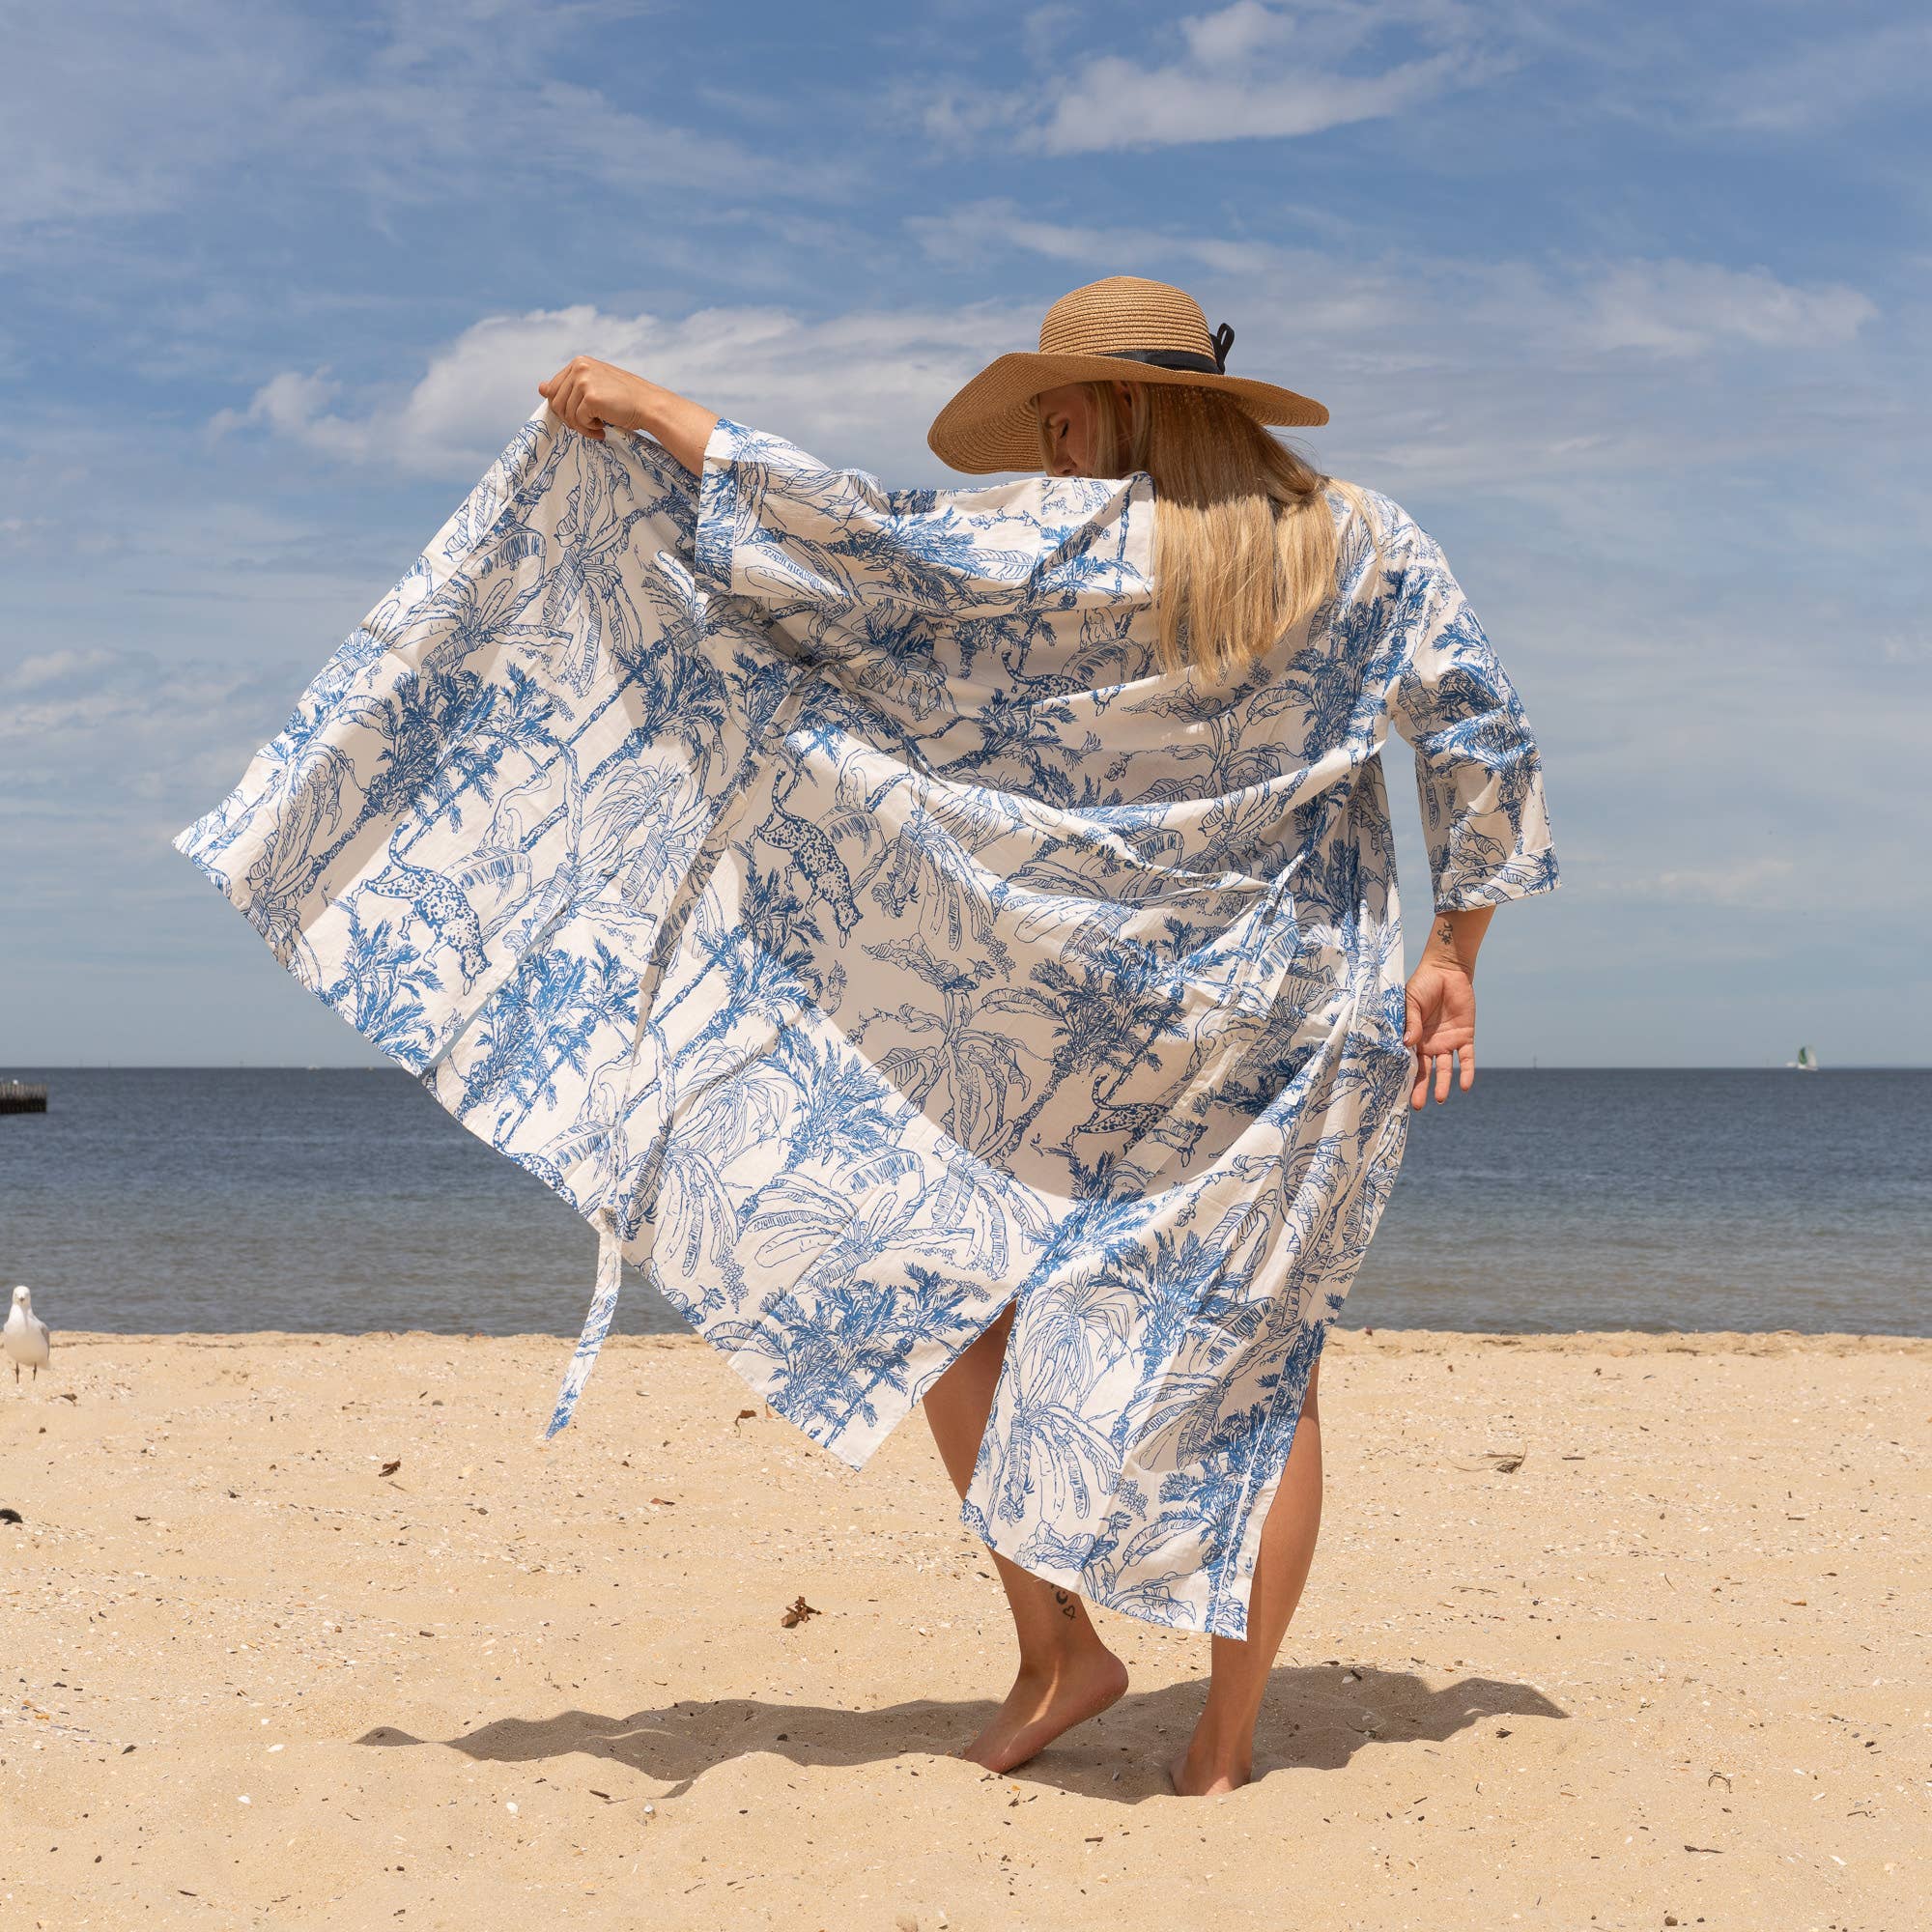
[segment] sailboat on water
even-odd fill
[[[1786,1063],[1786,1066],[1802,1070],[1820,1071],[1818,1061],[1814,1051],[1809,1045],[1801,1045],[1798,1051],[1798,1057],[1795,1061]]]

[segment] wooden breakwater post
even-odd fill
[[[46,1113],[48,1090],[45,1084],[5,1080],[0,1082],[0,1114],[32,1113]]]

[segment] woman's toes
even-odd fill
[[[1122,1695],[1128,1682],[1125,1666],[1110,1653],[1103,1652],[1044,1675],[1023,1671],[993,1719],[971,1745],[958,1754],[1002,1773],[1025,1762],[1066,1730],[1102,1711]]]

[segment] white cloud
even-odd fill
[[[1192,59],[1206,67],[1228,67],[1293,40],[1294,23],[1291,11],[1260,4],[1258,0],[1239,0],[1216,14],[1182,18],[1181,27]]]
[[[331,420],[326,413],[328,403],[342,387],[323,370],[307,375],[285,371],[259,387],[244,410],[224,409],[212,417],[209,427],[216,436],[250,425],[263,425],[331,453],[355,457],[366,454],[366,438],[356,426]]]
[[[906,224],[926,253],[950,266],[1023,252],[1103,272],[1172,274],[1189,268],[1231,279],[1225,294],[1231,312],[1274,314],[1305,343],[1323,342],[1338,357],[1359,357],[1378,370],[1427,367],[1432,344],[1445,362],[1467,341],[1514,338],[1544,366],[1629,350],[1659,360],[1682,358],[1739,343],[1775,351],[1848,343],[1879,312],[1868,296],[1840,282],[1804,286],[1781,280],[1763,266],[1747,269],[1673,258],[1552,261],[1433,257],[1410,250],[1399,263],[1341,257],[1255,239],[1121,225],[1040,220],[1014,200],[995,198],[961,205],[942,215],[914,217]]]
[[[1748,131],[1777,134],[1814,131],[1843,123],[1858,113],[1900,101],[1922,101],[1925,72],[1932,60],[1932,21],[1920,16],[1862,31],[1827,11],[1818,16],[1825,29],[1795,49],[1745,64],[1720,76],[1701,104],[1704,116],[1715,125]]]
[[[1085,70],[1078,84],[1061,96],[1037,138],[1047,154],[1062,154],[1250,138],[1294,138],[1393,114],[1431,99],[1455,84],[1466,66],[1462,57],[1443,53],[1362,76],[1300,70],[1258,73],[1198,62],[1149,70],[1118,57],[1101,60]]]
[[[813,322],[772,307],[713,307],[677,318],[609,314],[589,305],[485,318],[434,355],[422,379],[395,399],[340,406],[342,388],[324,372],[280,374],[259,388],[244,411],[221,411],[209,425],[217,434],[255,424],[338,458],[389,465],[409,473],[471,478],[540,401],[535,388],[574,354],[589,354],[704,399],[708,406],[836,449],[842,460],[932,467],[923,434],[940,400],[983,362],[1037,327],[1001,307],[983,304],[944,311],[856,311]]]
[[[1703,904],[1756,907],[1775,911],[1789,907],[1799,867],[1788,858],[1767,857],[1719,867],[1669,869],[1660,875],[1655,885],[1662,896]]]
[[[0,668],[0,692],[15,701],[24,694],[62,688],[120,664],[116,652],[100,648],[77,650],[64,649],[28,655],[10,668]],[[0,731],[14,728],[14,720],[0,724]]]
[[[928,134],[962,143],[995,131],[1043,153],[1058,155],[1252,138],[1293,138],[1397,113],[1502,71],[1506,57],[1477,50],[1468,14],[1450,0],[1303,0],[1295,6],[1236,0],[1236,4],[1179,21],[1181,46],[1173,60],[1147,64],[1117,51],[1092,58],[1091,37],[1060,39],[1054,57],[1066,76],[1036,106],[1037,91],[948,90],[925,103],[923,119]],[[1396,59],[1378,59],[1371,44],[1386,37],[1398,51]]]
[[[1329,469],[1407,498],[1453,500],[1459,492],[1516,501],[1582,559],[1638,567],[1643,556],[1683,553],[1685,490],[1692,486],[1708,536],[1763,542],[1761,493],[1736,481],[1803,441],[1821,465],[1908,445],[1918,414],[1869,425],[1874,347],[1861,340],[1884,318],[1865,295],[1838,284],[1792,285],[1762,271],[1689,263],[1471,261],[1419,255],[1351,262],[1313,250],[1270,249],[1234,274],[1197,265],[1198,237],[1113,254],[1107,230],[1046,235],[1021,228],[1019,237],[1068,264],[1067,284],[1121,268],[1183,283],[1214,323],[1226,319],[1237,331],[1229,365],[1315,396],[1330,409],[1330,424],[1291,437]],[[1833,526],[1810,535],[1814,546],[1849,532]],[[1908,518],[1912,499],[1900,492],[1891,514]]]
[[[279,728],[299,691],[301,678],[245,662],[159,658],[147,651],[95,647],[38,654],[0,671],[0,810],[10,820],[33,817],[36,851],[9,869],[9,903],[71,891],[73,877],[103,877],[143,862],[137,846],[167,838],[232,787],[250,755]],[[70,860],[84,854],[84,862],[66,875],[49,862],[55,843]]]
[[[1789,858],[1763,857],[1727,864],[1668,869],[1649,877],[1599,879],[1598,890],[1613,896],[1728,907],[1776,910],[1791,904],[1798,867]]]
[[[92,4],[23,11],[8,24],[9,87],[0,120],[0,227],[127,218],[193,207],[239,180],[282,170],[286,179],[366,199],[379,208],[493,204],[508,168],[525,185],[559,179],[636,194],[686,190],[770,197],[849,196],[864,182],[863,170],[835,152],[792,151],[781,169],[712,126],[688,127],[555,69],[603,76],[592,59],[597,8],[469,6],[455,14],[405,3],[361,23],[270,7],[238,9],[203,0],[161,6],[97,0]]]
[[[0,125],[0,177],[8,185],[0,204],[0,223],[72,222],[140,215],[178,206],[229,155],[263,138],[272,124],[272,104],[315,57],[315,41],[303,23],[269,9],[225,10],[113,4],[10,10],[7,25],[7,86]]]
[[[1015,250],[1092,267],[1106,272],[1129,272],[1133,264],[1145,261],[1192,262],[1213,272],[1235,275],[1263,270],[1279,258],[1280,250],[1270,243],[1200,235],[1179,235],[1132,226],[1088,226],[1044,220],[1029,215],[1020,204],[1010,199],[990,199],[959,207],[942,215],[912,217],[905,224],[928,255],[952,268],[970,260],[995,260]]]
[[[1609,264],[1586,280],[1583,306],[1573,327],[1572,339],[1580,350],[1600,354],[1631,349],[1667,357],[1700,354],[1730,340],[1767,348],[1810,348],[1847,343],[1878,311],[1866,295],[1838,283],[1804,289],[1781,281],[1764,267],[1738,270],[1708,263],[1667,260]]]
[[[1477,263],[1414,256],[1357,264],[1247,240],[1031,220],[1012,202],[989,200],[907,223],[923,249],[946,263],[1017,249],[1068,265],[1070,281],[1124,270],[1184,280],[1210,315],[1236,325],[1233,365],[1320,397],[1333,417],[1318,447],[1343,447],[1390,492],[1480,486],[1539,495],[1554,518],[1571,509],[1587,542],[1615,547],[1629,517],[1606,511],[1633,474],[1744,460],[1792,434],[1791,415],[1737,406],[1750,387],[1739,358],[1753,353],[1772,370],[1850,345],[1879,313],[1864,294],[1840,284],[1792,285],[1764,270],[1677,260]],[[486,317],[436,351],[413,384],[350,390],[327,369],[282,372],[208,425],[214,434],[259,428],[339,460],[455,480],[471,480],[538,401],[535,384],[579,352],[635,370],[737,418],[782,431],[829,457],[915,480],[934,470],[924,430],[947,396],[992,355],[1035,342],[1042,301],[928,309],[863,309],[814,320],[775,305],[716,306],[685,314],[613,313],[591,305]],[[1855,390],[1821,388],[1813,409],[1863,409]],[[1726,355],[1723,386],[1692,375]]]

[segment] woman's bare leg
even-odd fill
[[[1283,1476],[1265,1520],[1255,1570],[1245,1640],[1213,1637],[1210,1691],[1189,1747],[1168,1766],[1176,1791],[1182,1795],[1214,1795],[1239,1788],[1251,1776],[1254,1730],[1268,1679],[1310,1568],[1320,1524],[1322,1478],[1318,1391],[1319,1356]]]
[[[1126,1667],[1103,1644],[1079,1598],[989,1550],[1008,1597],[1019,1650],[1019,1673],[1002,1707],[979,1737],[957,1754],[998,1772],[1026,1761],[1065,1730],[1114,1703],[1127,1688]],[[1013,1318],[1011,1306],[923,1393],[923,1407],[954,1488],[965,1497],[986,1426]]]

